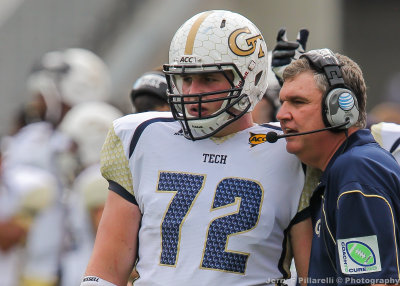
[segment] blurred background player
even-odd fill
[[[108,183],[102,176],[100,172],[100,152],[108,131],[113,121],[118,118],[123,116],[123,113],[115,107],[107,103],[99,101],[90,101],[75,105],[65,116],[60,125],[59,129],[76,143],[77,147],[77,157],[79,158],[80,170],[72,185],[71,190],[68,195],[66,204],[68,207],[68,219],[73,243],[70,248],[65,250],[63,254],[61,264],[62,274],[60,286],[79,285],[84,273],[84,269],[88,262],[93,246],[95,237],[100,219],[102,214],[108,191]]]
[[[72,183],[80,167],[76,152],[77,144],[57,128],[70,108],[82,102],[97,101],[107,101],[111,99],[111,83],[108,68],[100,58],[89,50],[74,48],[59,51],[54,51],[44,54],[35,66],[28,78],[27,82],[30,98],[26,106],[25,115],[25,125],[6,140],[4,166],[5,170],[16,167],[35,166],[57,177],[57,190],[54,202],[48,206],[47,210],[36,222],[27,239],[27,246],[35,259],[25,259],[25,266],[21,269],[23,280],[22,284],[27,286],[34,285],[55,285],[61,274],[61,255],[74,246],[69,214],[68,199]]]
[[[73,106],[79,103],[90,101],[105,101],[107,102],[111,100],[111,80],[108,68],[102,60],[92,52],[88,50],[77,48],[65,49],[67,50],[55,51],[46,53],[34,67],[28,79],[28,88],[31,95],[30,110],[35,110],[38,118],[52,123],[56,126],[62,119],[66,112]]]
[[[309,34],[308,29],[301,29],[299,32],[295,41],[289,41],[287,38],[287,33],[286,28],[281,28],[278,32],[276,40],[278,41],[272,52],[268,52],[268,73],[267,77],[268,83],[268,88],[261,100],[257,104],[252,112],[254,122],[259,124],[277,121],[276,114],[280,106],[279,97],[279,93],[282,83],[282,74],[285,68],[289,65],[292,60],[296,59],[305,52]]]
[[[134,112],[138,113],[142,112],[151,111],[170,111],[169,104],[168,105],[166,90],[167,92],[167,85],[166,81],[165,76],[161,71],[151,71],[146,73],[145,73],[137,79],[133,85],[132,90],[130,94],[131,101],[134,108]]]
[[[277,122],[276,114],[280,105],[279,100],[279,96],[280,84],[271,68],[272,52],[268,52],[268,75],[267,73],[268,86],[266,91],[260,101],[257,103],[252,112],[253,119],[255,123],[260,124],[271,122]]]
[[[41,258],[35,250],[35,244],[48,242],[39,241],[45,237],[37,235],[38,229],[36,225],[43,219],[56,198],[57,192],[57,182],[55,177],[48,172],[40,168],[33,166],[14,166],[5,169],[2,163],[3,157],[0,150],[0,286],[48,285],[52,284],[43,284],[44,282],[54,283],[58,278],[54,276],[52,277],[46,276],[47,280],[41,279],[43,273],[41,268],[32,269],[30,280],[21,281],[21,270],[26,269],[32,266],[29,262],[36,261],[40,263]]]
[[[90,101],[111,101],[111,82],[108,70],[103,61],[89,50],[74,48],[65,50],[49,52],[42,56],[33,69],[27,80],[29,99],[26,105],[25,116],[26,124],[12,138],[12,144],[8,144],[8,165],[14,162],[38,165],[49,170],[57,175],[64,185],[74,176],[70,173],[73,168],[72,163],[64,154],[73,151],[73,143],[56,128],[70,108],[79,103]]]

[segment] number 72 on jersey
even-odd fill
[[[227,250],[227,243],[230,236],[237,235],[251,230],[256,227],[261,209],[263,197],[263,189],[258,182],[253,181],[241,178],[225,178],[218,183],[211,209],[214,210],[236,204],[240,205],[236,212],[216,218],[209,223],[207,235],[202,258],[200,262],[200,267],[206,269],[219,270],[241,274],[245,273],[247,261],[249,254],[237,251]],[[160,264],[167,266],[175,266],[177,262],[179,254],[180,233],[183,224],[205,183],[206,175],[198,174],[170,172],[160,172],[158,181],[157,192],[171,192],[175,193],[166,211],[161,225],[162,247],[160,258]]]

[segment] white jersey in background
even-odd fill
[[[53,204],[56,197],[57,187],[55,178],[50,174],[38,168],[30,166],[17,166],[19,167],[9,168],[3,172],[0,181],[0,220],[5,221],[10,220],[18,224],[28,230],[26,239],[19,242],[9,250],[4,251],[0,250],[0,286],[33,285],[20,281],[21,277],[29,277],[36,282],[56,282],[56,276],[49,277],[46,272],[43,278],[40,268],[44,267],[41,259],[37,259],[35,256],[36,251],[32,247],[33,242],[37,233],[44,230],[40,228],[42,218],[48,207]],[[48,236],[51,230],[47,230],[48,233],[42,235],[42,244],[48,243],[44,235]]]
[[[392,153],[399,164],[400,162],[400,124],[382,122],[371,126],[371,131],[376,141],[385,149]]]
[[[266,142],[266,133],[280,128],[271,125],[255,126],[220,139],[214,138],[193,141],[183,138],[180,124],[167,113],[147,113],[129,115],[115,121],[102,150],[102,174],[110,183],[110,189],[139,206],[142,216],[139,234],[138,262],[136,268],[140,276],[134,285],[267,285],[274,279],[282,278],[289,270],[288,230],[297,212],[304,181],[304,173],[301,164],[294,155],[288,154],[283,140],[273,144]]]
[[[71,142],[68,138],[58,131],[48,122],[35,122],[27,125],[20,129],[18,133],[10,137],[5,141],[3,167],[6,173],[9,169],[26,168],[30,167],[39,169],[54,176],[56,181],[56,188],[53,202],[49,205],[38,215],[30,229],[26,243],[26,256],[22,271],[23,281],[22,285],[30,285],[33,283],[48,283],[46,285],[56,285],[60,274],[60,261],[63,250],[66,247],[65,242],[68,232],[66,228],[66,208],[63,200],[66,194],[66,183],[70,178],[69,172],[73,173],[73,161],[69,157],[68,152]]]

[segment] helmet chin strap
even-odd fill
[[[242,99],[230,109],[229,110],[233,109],[234,110],[239,112],[240,114],[241,110],[249,109],[248,106],[250,105],[251,110],[253,109],[251,105],[251,103],[248,95],[246,94],[242,94]],[[239,108],[234,108],[237,106]]]

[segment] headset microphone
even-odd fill
[[[313,133],[321,132],[327,130],[336,129],[345,126],[350,120],[351,119],[346,119],[346,122],[341,124],[324,128],[320,129],[318,129],[306,132],[298,133],[285,134],[279,135],[275,132],[271,131],[266,134],[266,138],[267,142],[271,143],[275,143],[278,139],[289,137],[305,135]]]

